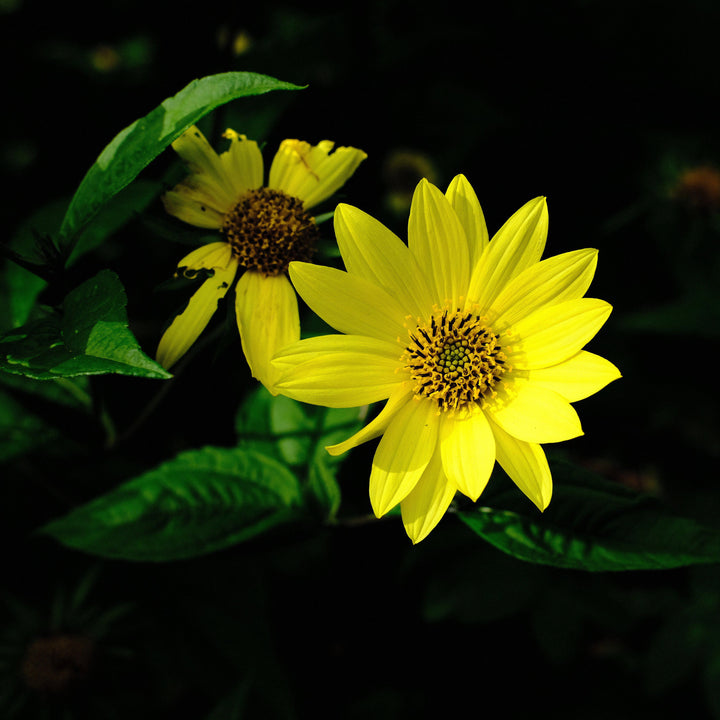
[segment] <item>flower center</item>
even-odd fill
[[[232,248],[233,254],[245,268],[259,271],[267,275],[276,275],[286,271],[290,262],[296,260],[307,261],[311,259],[318,236],[318,231],[314,218],[304,210],[302,201],[281,191],[268,188],[260,188],[249,192],[242,196],[236,205],[225,215],[221,231]]]
[[[463,410],[474,403],[483,406],[488,399],[496,395],[495,386],[509,368],[497,335],[489,328],[481,318],[471,312],[446,310],[434,314],[429,325],[419,325],[410,332],[410,339],[402,358],[415,384],[414,391],[417,396],[430,398],[436,401],[441,412]]]

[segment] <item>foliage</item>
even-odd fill
[[[681,712],[700,718],[718,718],[720,507],[715,470],[719,454],[716,378],[689,372],[718,349],[720,204],[700,207],[676,190],[685,167],[720,161],[711,133],[685,135],[670,123],[663,133],[647,118],[636,119],[623,142],[637,151],[629,171],[610,112],[594,117],[598,92],[630,107],[634,92],[611,84],[581,96],[574,121],[557,109],[541,130],[524,117],[545,95],[518,70],[504,69],[509,90],[478,79],[470,27],[420,14],[402,31],[404,46],[396,43],[400,3],[375,3],[352,30],[340,17],[287,8],[264,18],[269,40],[254,47],[253,64],[231,54],[189,85],[176,71],[161,102],[163,82],[143,79],[154,61],[146,38],[123,39],[124,67],[102,76],[112,55],[51,50],[105,98],[117,89],[130,113],[114,138],[106,114],[88,109],[88,155],[60,142],[71,169],[24,193],[28,204],[5,210],[8,226],[0,271],[0,468],[4,535],[9,571],[0,599],[7,621],[0,630],[0,715],[9,718],[247,718],[460,716],[469,701],[507,695],[515,713],[564,718],[645,717]],[[352,436],[378,409],[313,408],[259,388],[244,365],[231,308],[224,304],[199,344],[170,374],[151,358],[164,324],[183,301],[173,274],[178,245],[208,243],[208,232],[181,226],[163,213],[158,198],[182,170],[166,148],[196,122],[218,134],[228,125],[263,140],[317,133],[366,149],[371,160],[345,199],[402,229],[402,189],[382,173],[381,160],[412,143],[428,152],[440,177],[466,171],[500,209],[549,186],[552,242],[600,247],[600,269],[593,289],[617,308],[597,350],[621,367],[624,379],[582,407],[586,436],[549,455],[554,481],[553,501],[541,514],[497,468],[478,504],[459,499],[430,540],[412,548],[392,514],[380,522],[368,514],[367,483],[372,447],[332,458],[324,448]],[[596,20],[589,46],[605,53],[608,27],[634,42],[637,28],[623,4],[568,3],[561,18],[519,1],[516,45],[533,42],[538,24],[566,38],[588,12]],[[45,641],[77,670],[59,692],[39,670]],[[457,51],[455,75],[429,62],[410,63],[430,34],[441,47]],[[324,222],[318,262],[338,263],[330,222]],[[632,55],[596,76],[610,84],[646,56]],[[286,57],[300,47],[326,49],[328,60],[309,56],[296,68]],[[509,28],[511,10],[498,7],[485,26]],[[17,149],[2,156],[6,170],[25,167]],[[704,31],[695,21],[662,24],[662,29]],[[566,96],[567,86],[553,80],[550,107]],[[322,334],[321,321],[306,314],[302,330]],[[238,69],[254,64],[297,83]],[[48,110],[32,105],[33,122],[45,122]],[[566,73],[566,65],[550,59],[549,75]],[[66,98],[70,113],[93,103]],[[197,76],[190,52],[175,55]],[[688,73],[692,58],[665,76]],[[381,118],[382,138],[366,129]]]

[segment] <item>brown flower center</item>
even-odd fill
[[[28,647],[22,662],[21,673],[28,687],[41,692],[54,694],[70,691],[87,678],[91,668],[95,647],[93,640],[87,637],[72,635],[56,635],[49,637],[36,639]]]
[[[225,215],[221,231],[232,247],[233,254],[246,269],[256,270],[267,275],[276,275],[286,271],[289,263],[294,260],[307,261],[311,259],[318,236],[318,231],[314,218],[304,210],[302,201],[281,191],[268,188],[261,188],[249,192],[242,196],[236,205]]]
[[[495,386],[508,369],[506,358],[497,335],[473,312],[444,310],[435,314],[429,324],[419,325],[410,331],[410,339],[402,358],[415,384],[415,395],[436,400],[440,411],[456,411],[465,409],[473,403],[483,406],[488,398],[496,396]]]

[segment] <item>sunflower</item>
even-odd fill
[[[160,340],[156,358],[168,370],[181,358],[203,331],[240,271],[235,290],[235,310],[243,351],[253,375],[271,390],[275,379],[269,360],[275,351],[300,337],[297,298],[285,272],[291,260],[310,261],[318,235],[317,225],[308,210],[328,198],[350,178],[367,154],[353,147],[341,147],[332,152],[334,144],[325,140],[314,146],[302,141],[289,139],[282,142],[271,164],[267,186],[263,186],[263,158],[257,143],[229,129],[223,135],[230,143],[227,151],[217,154],[197,127],[191,126],[172,146],[191,171],[182,182],[163,195],[163,204],[168,213],[194,226],[218,230],[221,239],[195,249],[177,264],[185,276],[192,277],[203,270],[211,274],[190,299],[186,309],[174,319]]]
[[[417,544],[436,526],[458,491],[476,502],[488,482],[496,459],[516,485],[542,512],[552,495],[552,477],[541,443],[564,441],[582,434],[580,421],[571,403],[593,394],[621,375],[611,362],[582,349],[606,321],[612,307],[602,300],[583,297],[596,270],[597,250],[583,249],[540,260],[547,236],[548,218],[545,198],[535,198],[516,211],[490,241],[481,207],[469,182],[462,175],[455,177],[445,194],[426,180],[421,180],[412,196],[407,245],[376,220],[351,205],[340,204],[333,221],[346,271],[299,262],[290,263],[289,273],[296,290],[313,311],[341,334],[303,339],[278,352],[273,363],[280,373],[275,389],[299,401],[333,407],[357,406],[387,400],[383,409],[368,425],[344,442],[326,448],[334,456],[381,435],[370,473],[370,500],[376,516],[382,516],[399,503],[406,532]]]

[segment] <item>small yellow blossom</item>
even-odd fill
[[[445,194],[425,179],[417,185],[410,212],[407,245],[376,220],[356,208],[341,203],[335,211],[335,230],[346,271],[299,262],[290,263],[290,277],[298,292],[314,312],[342,334],[302,339],[279,352],[272,363],[281,371],[276,386],[279,392],[301,401],[333,407],[350,407],[388,400],[376,418],[349,439],[327,449],[334,456],[381,435],[370,473],[370,500],[376,516],[382,516],[399,503],[406,531],[414,543],[424,539],[440,520],[458,491],[476,501],[485,487],[497,460],[517,486],[543,511],[551,500],[552,477],[541,443],[564,441],[582,434],[581,424],[571,403],[591,395],[621,375],[609,361],[582,349],[608,318],[611,308],[605,301],[584,297],[596,269],[597,250],[583,249],[540,260],[546,241],[548,218],[545,198],[535,198],[518,210],[490,240],[478,198],[464,176],[456,176]]]
[[[177,264],[189,278],[203,269],[212,273],[191,298],[184,312],[177,316],[161,338],[156,359],[166,368],[172,367],[186,352],[202,332],[240,272],[235,291],[236,317],[244,353],[253,375],[273,392],[274,372],[269,361],[276,350],[300,338],[297,298],[285,272],[291,260],[310,260],[318,234],[315,221],[308,210],[329,197],[347,181],[366,156],[363,151],[350,147],[341,147],[332,152],[334,143],[324,140],[314,147],[303,141],[291,139],[282,141],[271,165],[267,186],[263,186],[263,159],[257,143],[229,129],[223,135],[231,144],[225,152],[217,154],[197,127],[192,126],[172,146],[189,168],[190,175],[162,197],[166,212],[189,224],[219,231],[219,240],[195,249]]]

